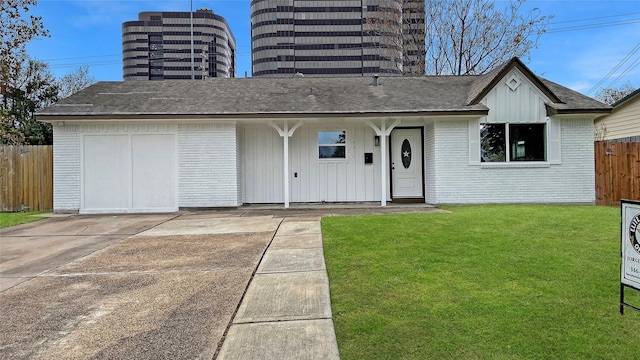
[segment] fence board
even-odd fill
[[[610,206],[619,205],[621,199],[636,200],[640,200],[640,142],[626,142],[596,141],[594,147],[595,162],[596,200],[596,204]]]
[[[53,209],[53,146],[18,146],[0,145],[0,211],[4,212],[11,211],[19,211],[25,209],[42,211]]]
[[[640,199],[640,146],[636,146],[635,148],[631,149],[632,153],[631,166],[632,169],[631,174],[631,178],[632,184],[631,191],[630,197],[633,199]]]
[[[612,196],[611,171],[610,160],[609,143],[602,141],[596,141],[594,145],[596,181],[596,203],[599,205],[611,205],[610,200]]]

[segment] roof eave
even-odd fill
[[[614,108],[616,108],[625,104],[633,99],[637,96],[640,95],[640,88],[638,88],[638,89],[619,100],[611,105]]]
[[[612,109],[592,108],[582,109],[578,108],[564,109],[558,109],[551,106],[547,104],[546,107],[546,111],[548,116],[561,115],[575,115],[586,114],[590,115],[603,116],[611,113]]]
[[[109,114],[103,113],[42,113],[36,114],[36,120],[44,122],[67,121],[106,120],[168,120],[191,119],[208,119],[212,120],[219,119],[242,118],[242,119],[271,118],[299,118],[302,116],[312,118],[326,118],[345,117],[352,118],[365,117],[367,118],[379,116],[409,117],[422,116],[453,116],[460,115],[483,116],[488,115],[489,108],[478,108],[471,109],[456,109],[392,111],[368,112],[272,112],[250,113],[135,113],[113,113]]]

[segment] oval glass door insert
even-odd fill
[[[412,156],[411,151],[411,147],[410,143],[408,139],[405,139],[402,144],[401,149],[401,156],[403,165],[406,170],[410,167],[411,163]]]

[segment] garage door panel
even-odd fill
[[[164,132],[144,133],[111,133],[106,132],[83,135],[82,184],[82,198],[81,213],[164,212],[177,210],[177,193],[176,134]]]
[[[127,135],[93,135],[84,137],[83,148],[83,168],[84,192],[83,196],[84,204],[84,209],[99,209],[115,211],[129,207],[130,177],[129,172],[130,166]]]
[[[132,205],[134,209],[174,209],[176,205],[176,197],[175,140],[174,135],[167,134],[132,135]]]

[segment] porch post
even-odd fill
[[[386,119],[381,119],[381,125],[379,129],[372,121],[368,120],[365,123],[370,126],[381,140],[380,148],[381,150],[381,206],[385,208],[387,201],[386,197],[387,181],[387,139],[390,135],[391,131],[397,126],[401,124],[401,119],[396,119],[387,129],[386,123]]]
[[[382,118],[381,123],[381,127],[380,131],[381,135],[381,142],[380,146],[381,152],[381,206],[386,208],[387,198],[386,200],[387,176],[387,161],[386,146],[387,142],[386,127],[386,120]]]
[[[283,139],[283,143],[284,179],[284,207],[289,209],[290,203],[290,190],[289,167],[289,139],[299,127],[303,125],[303,121],[299,120],[293,127],[289,128],[288,120],[284,120],[283,129],[282,129],[272,121],[268,121],[268,125],[274,128]]]
[[[289,168],[289,131],[288,120],[284,120],[284,127],[283,131],[284,135],[283,137],[284,139],[284,207],[289,209],[290,203],[290,199]]]

